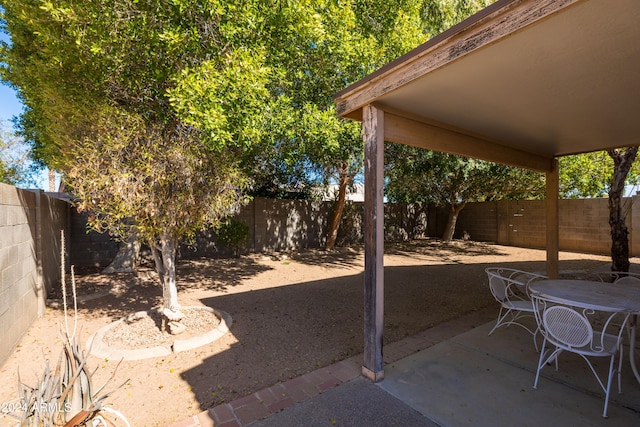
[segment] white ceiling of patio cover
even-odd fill
[[[448,124],[501,141],[506,145],[548,157],[640,144],[640,0],[584,0],[487,46],[478,49],[375,99],[378,104]]]

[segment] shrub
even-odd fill
[[[217,231],[217,238],[231,249],[235,257],[239,257],[241,249],[247,245],[249,236],[249,226],[243,221],[235,219],[228,219],[220,225]]]

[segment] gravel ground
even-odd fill
[[[93,380],[99,387],[113,376],[107,391],[129,379],[128,383],[111,395],[108,402],[126,415],[135,427],[165,426],[221,403],[230,401],[363,352],[363,251],[359,248],[345,248],[333,252],[313,251],[274,255],[256,254],[235,259],[195,260],[178,262],[179,299],[183,306],[206,306],[229,313],[233,320],[229,333],[213,343],[188,351],[151,359],[122,362],[114,373],[119,361],[89,357],[89,369],[97,369]],[[495,305],[488,289],[484,268],[497,265],[542,273],[545,269],[545,251],[460,241],[445,244],[434,239],[386,246],[385,251],[385,343],[396,341],[461,315]],[[84,344],[89,335],[108,324],[138,311],[146,311],[161,305],[161,290],[151,270],[141,268],[138,274],[81,274],[77,279],[80,295],[87,289],[107,296],[80,301],[78,310],[79,338]],[[0,402],[10,402],[17,397],[18,369],[23,382],[34,386],[48,359],[56,362],[61,350],[60,329],[63,319],[61,308],[50,308],[27,332],[13,354],[0,369]],[[589,270],[604,266],[608,257],[570,253],[560,253],[562,270]],[[9,425],[0,415],[0,425]],[[134,340],[122,339],[132,346]]]
[[[176,338],[185,339],[205,333],[217,327],[220,323],[220,319],[212,312],[205,310],[190,309],[186,308],[182,312],[186,315],[180,322],[186,326],[186,331],[178,335],[173,335],[168,332],[161,313],[154,310],[129,316],[121,322],[106,332],[103,339],[110,347],[121,349],[132,349],[147,348],[157,346],[170,346]]]

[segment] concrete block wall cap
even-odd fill
[[[167,356],[177,352],[185,351],[206,345],[219,339],[228,332],[233,320],[230,315],[223,311],[204,306],[185,306],[183,309],[205,310],[213,313],[220,319],[220,323],[213,329],[197,336],[186,339],[175,339],[173,345],[169,346],[157,346],[139,349],[121,349],[110,347],[104,340],[104,336],[109,330],[130,317],[140,315],[145,315],[149,312],[137,312],[124,317],[101,328],[95,333],[90,336],[87,341],[86,347],[92,355],[102,359],[125,360],[138,360],[150,358]]]

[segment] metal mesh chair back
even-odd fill
[[[505,280],[501,277],[495,274],[489,273],[489,286],[493,296],[500,302],[504,301],[507,297],[507,284]]]
[[[590,323],[582,314],[571,308],[563,306],[553,306],[545,310],[543,314],[543,322],[545,330],[552,339],[571,348],[579,348],[590,344],[594,336],[593,329]]]

